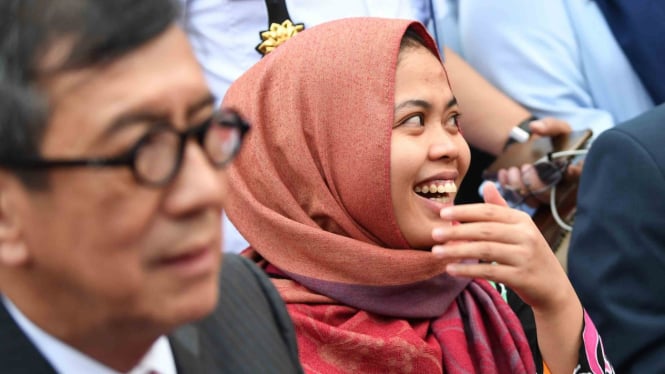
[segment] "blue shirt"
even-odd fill
[[[592,128],[595,137],[604,130],[638,115],[653,107],[653,102],[614,37],[596,3],[590,0],[549,0],[545,1],[517,0],[488,1],[484,0],[446,0],[447,19],[452,19],[458,35],[452,32],[444,35],[444,43],[457,50],[468,62],[497,87],[539,116],[551,116],[567,120],[574,129]]]

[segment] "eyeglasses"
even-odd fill
[[[183,132],[179,132],[168,126],[158,126],[152,129],[139,139],[126,153],[110,158],[69,159],[15,158],[10,158],[6,160],[0,160],[0,166],[11,168],[44,169],[63,167],[130,167],[136,180],[145,185],[156,187],[164,186],[170,183],[178,173],[182,165],[186,143],[190,137],[194,137],[206,154],[209,160],[215,168],[222,168],[232,160],[239,150],[244,137],[250,128],[249,124],[242,119],[239,114],[231,110],[222,110],[215,113],[208,119],[202,123]]]

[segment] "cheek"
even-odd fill
[[[225,208],[227,199],[228,191],[228,169],[223,169],[218,171],[218,180],[220,181],[221,197],[221,201],[222,211]]]
[[[159,211],[159,191],[139,187],[116,171],[102,171],[86,170],[87,173],[63,175],[64,178],[53,179],[52,190],[49,194],[48,205],[51,212],[43,216],[41,220],[52,219],[58,231],[50,230],[50,236],[57,238],[55,243],[68,243],[73,251],[89,251],[93,249],[97,252],[114,252],[119,249],[136,251],[144,244],[142,234],[150,231],[149,226],[153,225]]]
[[[422,145],[394,135],[391,144],[390,181],[390,187],[393,209],[398,225],[402,228],[404,219],[403,217],[409,215],[409,207],[412,188],[418,172],[426,160],[426,154],[423,150]]]
[[[399,204],[399,197],[404,195],[405,186],[409,185],[409,180],[418,169],[417,163],[415,160],[417,153],[410,152],[409,143],[405,141],[398,136],[393,136],[391,143],[390,174],[390,187],[392,200],[394,208]]]
[[[458,158],[458,162],[460,175],[460,179],[464,177],[468,171],[470,164],[471,158],[470,149],[468,143],[460,135],[458,142],[459,153]]]
[[[143,247],[147,239],[145,234],[154,231],[151,227],[155,225],[155,222],[159,215],[160,206],[160,202],[156,195],[137,193],[134,195],[106,199],[100,203],[99,211],[93,213],[99,219],[96,226],[100,230],[99,235],[103,237],[111,238],[112,243],[120,248],[125,247],[138,247],[136,249]]]
[[[89,217],[90,232],[97,232],[98,239],[103,241],[109,246],[138,250],[143,244],[145,233],[151,233],[150,227],[154,225],[160,211],[161,197],[161,190],[143,187],[136,184],[130,172],[112,175],[107,178],[100,178],[80,193],[87,193],[87,197],[81,201],[93,202],[83,207]]]
[[[111,209],[103,204],[83,204],[72,198],[67,205],[59,204],[52,200],[45,202],[41,199],[31,207],[31,212],[26,218],[31,226],[25,229],[25,239],[31,255],[31,263],[36,276],[49,283],[58,284],[60,288],[69,290],[70,297],[89,299],[90,303],[97,294],[110,301],[125,300],[128,294],[135,292],[143,277],[143,265],[137,237],[129,240],[135,229],[129,224],[135,216],[125,214],[123,225],[111,220],[108,214]],[[80,201],[86,201],[82,196]]]

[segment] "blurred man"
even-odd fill
[[[594,143],[588,155],[578,194],[578,209],[571,241],[568,265],[570,278],[582,302],[602,334],[606,352],[618,372],[633,373],[665,373],[665,301],[663,297],[665,290],[665,182],[665,133],[662,126],[665,121],[665,103],[655,108],[631,120],[604,132]]]
[[[293,330],[280,298],[268,280],[247,261],[231,255],[225,256],[221,282],[220,217],[226,194],[226,166],[237,151],[249,126],[232,111],[215,112],[213,99],[184,34],[174,23],[178,16],[178,7],[168,0],[3,0],[0,4],[0,363],[3,373],[119,373],[300,372]]]

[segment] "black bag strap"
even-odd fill
[[[268,26],[274,23],[281,24],[286,20],[291,20],[285,0],[265,0],[266,7],[268,12]]]

